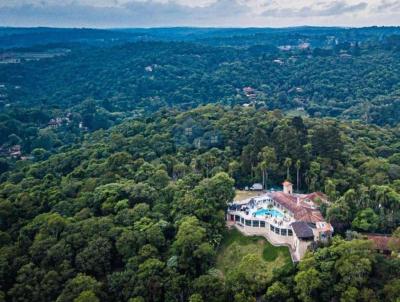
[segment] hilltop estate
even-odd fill
[[[293,261],[298,261],[302,259],[309,246],[313,243],[319,241],[325,241],[332,236],[333,228],[329,223],[327,223],[319,210],[318,204],[322,202],[327,202],[327,198],[323,193],[317,192],[306,194],[299,194],[293,193],[293,184],[286,180],[283,184],[283,191],[271,191],[256,197],[249,198],[242,201],[235,201],[228,206],[227,217],[228,224],[235,226],[241,232],[246,235],[261,235],[268,239],[274,245],[284,245],[289,247]]]

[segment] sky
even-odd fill
[[[400,0],[255,0],[0,0],[0,26],[33,26],[110,28],[115,27],[161,27],[184,26],[213,27],[282,27],[307,25],[328,26],[349,26],[356,27],[378,25],[384,26],[400,25]]]

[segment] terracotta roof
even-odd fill
[[[390,235],[374,234],[366,234],[368,240],[369,240],[373,241],[375,246],[378,250],[385,251],[390,251],[388,244],[392,237]]]
[[[293,213],[295,214],[295,218],[299,221],[311,222],[315,223],[316,222],[324,221],[324,219],[322,215],[319,210],[305,209],[304,209],[297,213]]]
[[[294,214],[294,218],[299,221],[310,222],[316,223],[314,222],[325,221],[322,215],[318,209],[314,209],[310,207],[310,205],[305,202],[303,198],[281,192],[273,192],[269,194],[274,200],[290,211]],[[297,198],[299,198],[299,203],[297,202]]]
[[[285,180],[282,184],[285,186],[286,185],[291,185],[293,184],[289,181]]]
[[[326,195],[324,193],[320,192],[312,192],[314,193],[306,194],[304,197],[309,200],[314,201],[318,198],[322,200],[323,201],[327,201],[328,199]]]

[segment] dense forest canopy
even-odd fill
[[[259,265],[250,257],[229,275],[221,276],[215,266],[215,255],[225,231],[224,214],[226,202],[233,198],[233,186],[242,186],[261,179],[260,164],[265,148],[271,148],[277,156],[269,165],[269,185],[278,184],[286,175],[285,160],[300,161],[301,190],[324,190],[333,202],[323,211],[339,233],[348,229],[364,232],[393,232],[400,222],[400,161],[399,130],[367,126],[354,122],[283,116],[280,112],[238,107],[233,108],[209,105],[185,112],[163,110],[149,117],[137,118],[105,131],[99,130],[87,136],[82,143],[43,160],[19,162],[15,169],[2,175],[0,188],[1,254],[1,289],[9,301],[90,301],[106,300],[121,301],[202,301],[251,301],[252,297],[265,294],[266,301],[280,301],[289,297],[294,301],[328,301],[335,298],[362,294],[360,301],[382,300],[395,301],[400,260],[380,257],[368,242],[358,239],[347,241],[337,238],[331,246],[324,247],[311,254],[296,268],[289,266],[275,272],[273,278],[253,277],[244,269],[250,265]],[[289,167],[291,180],[297,176],[294,165]],[[353,262],[359,263],[359,269],[353,272]],[[330,273],[332,262],[337,269]]]
[[[400,29],[396,27],[355,29],[300,27],[281,29],[232,29],[201,28],[116,29],[110,30],[31,28],[0,28],[0,204],[0,301],[89,301],[170,302],[338,301],[345,302],[400,301]],[[226,229],[225,214],[227,203],[233,200],[236,191],[257,182],[266,182],[268,188],[279,187],[284,179],[292,181],[297,192],[323,191],[330,202],[318,204],[322,215],[334,226],[335,236],[330,242],[312,245],[305,258],[298,264],[283,262],[274,267],[276,255],[266,254],[258,238],[240,239]],[[378,253],[373,243],[365,238],[366,233],[393,234],[390,243],[391,257]],[[229,270],[221,268],[221,256],[230,253],[235,262]],[[249,249],[242,258],[238,246],[255,243],[262,256]]]
[[[279,41],[271,37],[268,43],[233,46],[227,44],[211,45],[201,39],[187,42],[167,41],[139,41],[132,43],[109,43],[102,46],[84,43],[45,45],[3,52],[4,60],[19,60],[17,64],[0,64],[0,104],[2,111],[0,118],[0,143],[8,145],[21,144],[24,152],[29,154],[38,147],[48,150],[80,140],[82,136],[78,126],[82,121],[83,129],[91,130],[104,129],[121,122],[124,118],[150,113],[163,107],[193,108],[201,104],[216,103],[231,105],[253,106],[257,108],[280,109],[291,114],[319,117],[327,116],[361,120],[367,123],[395,126],[399,121],[399,109],[400,39],[387,30],[386,37],[382,33],[379,41],[377,35],[362,33],[371,39],[363,40],[360,34],[342,38],[343,33],[339,30],[337,36],[330,36],[336,32],[321,33],[319,47],[313,45],[316,33],[310,29],[296,35],[291,31],[279,37]],[[64,118],[68,115],[69,121],[62,131],[68,133],[67,137],[45,128],[51,119]],[[228,39],[226,35],[218,38],[212,35],[212,39]],[[238,40],[244,37],[231,36],[229,39]],[[279,42],[288,49],[278,49]]]

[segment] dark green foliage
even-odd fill
[[[330,246],[318,248],[297,266],[287,265],[273,272],[272,281],[263,270],[253,271],[254,266],[265,268],[281,255],[279,250],[266,244],[263,253],[264,261],[248,254],[226,275],[216,269],[216,251],[233,241],[244,245],[258,239],[226,234],[224,217],[226,204],[234,198],[234,186],[242,188],[258,181],[268,188],[279,186],[284,179],[290,179],[299,191],[325,191],[332,203],[320,205],[338,235],[350,229],[366,232],[393,232],[398,237],[400,218],[399,72],[399,28],[338,29],[305,27],[293,29],[141,29],[118,31],[75,29],[0,29],[1,47],[27,46],[14,52],[52,52],[59,47],[71,49],[61,56],[18,64],[0,64],[0,301],[53,301],[84,302],[111,301],[150,302],[253,301],[257,298],[272,301],[398,301],[400,260],[379,256],[367,241],[334,239]],[[276,46],[289,44],[295,46],[305,41],[311,42],[312,49],[281,51]],[[37,43],[60,42],[66,44],[31,46]],[[32,156],[18,161],[18,144],[23,155]],[[54,118],[61,118],[61,125],[47,124]],[[243,88],[251,86],[254,90],[249,96]],[[398,254],[398,243],[395,239],[391,245]],[[69,43],[86,38],[87,43]]]
[[[164,107],[193,108],[201,104],[220,103],[227,105],[239,105],[250,103],[258,108],[279,109],[300,115],[327,116],[361,120],[380,125],[396,125],[400,118],[392,112],[400,111],[399,84],[398,28],[370,28],[362,29],[316,28],[279,30],[265,29],[190,29],[159,29],[118,31],[81,29],[19,29],[3,28],[0,43],[4,48],[27,45],[31,47],[14,50],[17,55],[40,52],[50,54],[67,49],[61,56],[36,61],[22,60],[22,64],[0,64],[0,145],[5,148],[21,143],[23,154],[33,154],[34,149],[43,149],[47,152],[81,142],[85,132],[105,129],[133,116],[146,115]],[[220,147],[223,139],[218,132],[210,131],[195,143],[204,147]],[[176,127],[175,132],[189,129],[195,137],[204,130],[204,125],[191,125],[191,119]],[[159,147],[154,152],[158,156],[172,147],[166,143],[167,137],[156,136],[153,143]],[[291,142],[294,133],[301,134],[300,141],[306,134],[298,123],[293,131],[286,134]],[[47,125],[51,119],[69,118],[53,129]],[[305,41],[311,42],[311,49],[301,50],[296,47]],[[249,86],[255,90],[250,98],[242,89]],[[262,133],[256,133],[257,141],[261,144],[266,140]],[[47,157],[43,152],[35,152],[35,159],[40,160]],[[293,45],[290,51],[281,51],[276,46]],[[303,152],[301,145],[289,151],[296,154]],[[188,136],[182,140],[193,144],[194,137]],[[38,46],[33,44],[53,42],[63,43]],[[86,43],[72,43],[84,37]],[[338,151],[325,146],[326,151]],[[336,46],[334,40],[341,40]],[[6,168],[0,166],[0,173]]]

